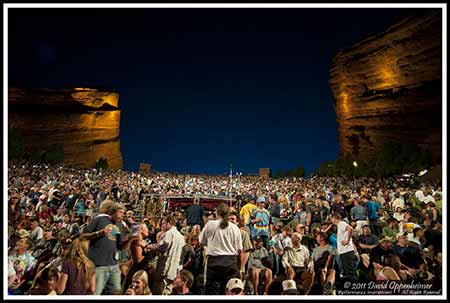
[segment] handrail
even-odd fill
[[[196,198],[224,200],[229,200],[236,201],[236,199],[235,198],[231,198],[227,196],[206,195],[192,194],[178,194],[172,195],[154,194],[143,194],[143,196],[148,197],[148,196],[153,197],[173,198]]]

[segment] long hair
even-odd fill
[[[142,281],[144,285],[143,290],[143,295],[151,295],[151,292],[148,285],[149,285],[148,276],[147,272],[143,270],[140,270],[135,273],[134,273],[132,278],[134,279],[138,279]]]
[[[70,260],[76,264],[77,272],[76,276],[74,280],[75,282],[81,270],[81,265],[84,265],[85,274],[86,278],[84,287],[87,289],[89,287],[92,277],[95,273],[95,267],[92,261],[87,258],[85,250],[86,248],[84,244],[78,238],[73,241],[65,258],[66,260]]]
[[[223,219],[221,223],[220,224],[221,229],[225,229],[228,225],[228,218],[230,213],[230,209],[229,208],[226,204],[222,203],[217,207],[217,215],[222,217]]]
[[[144,238],[142,234],[142,230],[145,228],[147,228],[148,232],[149,230],[146,224],[144,223],[140,223],[138,224],[139,228],[138,237],[138,241],[140,241],[144,239]]]

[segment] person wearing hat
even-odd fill
[[[57,242],[57,238],[53,237],[53,231],[51,227],[46,225],[43,229],[43,239],[36,245],[32,254],[38,261],[38,264],[42,262],[48,261],[52,256],[52,252],[55,247]]]
[[[244,295],[244,285],[241,279],[235,278],[231,278],[226,285],[226,293],[224,293],[228,296],[240,295]]]
[[[25,229],[19,229],[17,232],[17,234],[20,240],[21,239],[28,238],[30,237],[30,233]]]
[[[266,199],[263,197],[258,197],[257,202],[258,208],[255,208],[252,213],[250,219],[252,226],[251,233],[252,239],[259,236],[263,239],[264,247],[268,250],[268,243],[270,235],[270,227],[271,219],[269,211],[265,207]]]
[[[29,253],[29,249],[32,244],[30,239],[27,236],[18,240],[15,245],[14,253],[8,256],[8,263],[12,263],[15,273],[15,280],[11,284],[8,290],[11,294],[16,295],[23,295],[27,289],[27,286],[25,282],[32,277],[28,275],[34,267],[33,265],[35,260],[35,258]]]
[[[403,255],[403,252],[405,248],[406,250],[408,239],[408,233],[406,232],[400,232],[396,235],[395,240],[396,238],[396,244],[394,244],[393,249],[394,253],[399,256]]]
[[[369,255],[371,260],[375,261],[383,265],[386,258],[394,253],[392,246],[392,238],[390,237],[384,236],[379,239],[378,244],[377,246],[376,246],[371,250]]]
[[[285,280],[282,282],[282,286],[283,290],[281,294],[282,295],[300,295],[300,293],[297,288],[296,282],[293,280]]]
[[[282,232],[282,227],[283,229],[284,223],[280,221],[278,222],[272,222],[274,223],[270,226],[273,226],[272,233],[273,237],[274,236]]]
[[[99,210],[100,214],[95,217],[84,229],[80,237],[83,240],[90,240],[88,254],[89,259],[96,265],[96,288],[95,295],[108,294],[115,294],[117,295],[121,293],[121,273],[118,262],[119,256],[119,250],[127,246],[130,241],[137,237],[131,237],[127,240],[125,236],[126,232],[122,223],[121,223],[124,215],[125,209],[122,205],[107,199],[101,203]]]

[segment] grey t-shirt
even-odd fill
[[[335,250],[330,244],[327,245],[323,247],[318,246],[314,248],[314,249],[311,256],[314,261],[316,261],[322,256],[325,251],[327,251],[332,255],[336,255],[336,251]]]
[[[351,208],[351,218],[357,221],[362,220],[367,220],[367,209],[360,205],[358,205]]]
[[[256,249],[250,253],[250,255],[248,263],[249,268],[253,267],[262,269],[265,268],[261,260],[264,258],[269,257],[268,252],[264,247],[260,247],[262,248]]]

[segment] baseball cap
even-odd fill
[[[26,238],[30,236],[30,234],[27,230],[23,229],[21,229],[17,231],[17,235],[22,239],[22,238]]]
[[[243,281],[237,278],[233,278],[229,280],[226,286],[226,289],[229,291],[233,290],[231,289],[236,289],[236,288],[244,290],[244,286]]]
[[[280,222],[275,223],[275,226],[283,227],[284,225],[284,223],[280,221]]]
[[[386,241],[391,241],[392,239],[392,238],[387,236],[383,236],[379,241],[379,243]]]
[[[296,282],[293,280],[286,280],[282,282],[283,292],[282,294],[287,295],[298,295],[299,293],[296,286]]]
[[[246,197],[247,201],[254,201],[255,199],[255,197],[253,195],[249,194],[248,193]]]
[[[265,203],[266,201],[267,200],[263,197],[259,197],[257,200],[257,203]]]
[[[257,236],[253,239],[257,242],[262,242],[263,240],[261,236]]]

